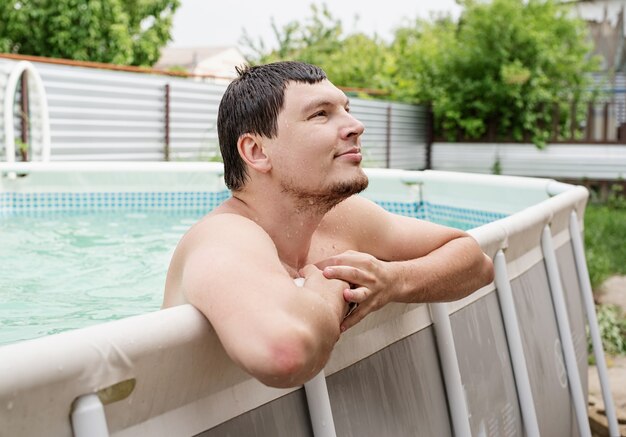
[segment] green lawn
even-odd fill
[[[587,262],[592,286],[595,290],[607,277],[616,274],[626,274],[626,208],[613,208],[606,205],[589,204],[586,210],[584,221],[585,225],[584,233]]]
[[[585,215],[585,246],[587,262],[592,286],[594,290],[607,278],[616,274],[626,274],[626,207],[621,199],[619,203],[599,205],[595,204],[588,205]],[[620,355],[626,354],[626,318],[621,308],[614,305],[597,305],[596,309],[600,331],[605,352],[611,355]],[[591,343],[588,338],[589,359],[592,364],[594,360],[591,351]]]

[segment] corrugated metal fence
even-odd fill
[[[626,145],[612,144],[549,144],[542,150],[531,144],[499,143],[449,143],[437,142],[432,144],[432,168],[438,170],[483,173],[496,173],[508,175],[531,176],[570,179],[623,180],[626,176]]]
[[[214,160],[219,155],[216,128],[217,109],[226,84],[156,74],[138,73],[34,62],[44,84],[48,99],[52,141],[51,160]],[[419,169],[425,167],[426,141],[426,111],[424,107],[395,103],[351,98],[352,113],[366,125],[366,131],[362,139],[364,150],[364,164],[368,166]],[[0,70],[7,72],[16,61],[0,58]],[[20,119],[19,92],[14,111],[16,120]],[[0,88],[5,79],[0,72]],[[21,129],[21,123],[16,121],[16,129]],[[3,139],[0,148],[5,148]]]

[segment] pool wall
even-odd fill
[[[79,435],[81,415],[69,416],[80,409],[75,400],[94,393],[103,405],[108,433],[115,436],[226,435],[352,436],[379,435],[459,436],[470,435],[590,435],[586,412],[579,408],[587,399],[586,319],[596,321],[582,305],[589,279],[581,274],[579,240],[588,193],[585,189],[548,180],[449,173],[367,170],[372,184],[365,195],[376,200],[380,193],[394,193],[390,201],[455,205],[461,211],[481,210],[502,214],[502,218],[470,230],[485,252],[495,260],[497,280],[460,301],[437,304],[390,304],[342,335],[324,372],[332,419],[323,423],[312,423],[316,416],[303,388],[273,389],[262,385],[235,366],[227,356],[209,323],[195,308],[185,305],[100,325],[0,347],[0,420],[7,435],[72,435],[72,424]],[[63,167],[3,167],[2,192],[32,192],[50,189],[37,184],[35,178],[45,179]],[[70,178],[105,181],[124,172],[111,168],[98,170],[94,169],[70,171]],[[30,176],[9,180],[10,170],[26,172]],[[220,174],[214,167],[204,166],[193,171]],[[170,172],[186,174],[190,169],[170,167]]]

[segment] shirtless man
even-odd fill
[[[223,95],[218,114],[218,133],[227,185],[233,196],[194,225],[183,237],[173,255],[166,282],[164,308],[190,302],[208,318],[232,360],[264,384],[276,387],[299,386],[317,374],[325,365],[341,333],[389,302],[433,302],[460,299],[493,280],[492,262],[468,234],[451,228],[392,214],[356,194],[366,188],[368,181],[360,165],[362,124],[350,114],[348,97],[328,80],[321,68],[297,62],[283,62],[244,69]],[[359,304],[346,318],[349,302]],[[304,278],[302,289],[294,283],[294,278]]]

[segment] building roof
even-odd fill
[[[233,46],[200,46],[198,47],[166,47],[162,49],[160,58],[154,66],[155,69],[168,70],[176,67],[185,69],[187,72],[195,74],[208,74],[229,77],[234,77],[235,67],[246,62],[245,59],[237,47]]]

